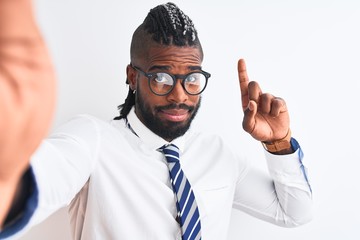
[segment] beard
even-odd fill
[[[135,96],[135,105],[137,113],[141,118],[144,125],[148,128],[154,133],[164,139],[170,141],[183,135],[187,132],[190,127],[192,121],[195,117],[200,107],[201,103],[201,96],[198,102],[195,106],[191,106],[184,104],[175,104],[175,103],[163,106],[154,106],[154,114],[151,110],[151,107],[144,101],[138,88],[138,90]],[[155,114],[163,110],[168,110],[170,109],[184,109],[189,111],[190,117],[186,120],[182,122],[175,122],[162,119]]]

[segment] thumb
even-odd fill
[[[243,125],[243,129],[250,134],[254,131],[256,122],[255,120],[255,116],[257,112],[257,104],[254,100],[250,100],[248,105],[246,109],[244,111]]]

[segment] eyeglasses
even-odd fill
[[[153,93],[159,96],[164,96],[168,94],[172,91],[176,84],[178,79],[182,80],[181,84],[184,90],[190,95],[197,95],[203,92],[206,88],[208,79],[211,75],[211,74],[201,70],[184,75],[175,74],[175,75],[168,73],[163,72],[147,73],[143,71],[139,68],[135,66],[132,66],[133,68],[141,73],[148,78],[148,81],[150,89]]]

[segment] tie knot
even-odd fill
[[[161,151],[162,151],[165,156],[167,161],[170,162],[178,162],[179,160],[179,149],[176,145],[172,144],[167,144],[158,149]]]

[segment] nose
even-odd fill
[[[176,82],[176,84],[172,90],[167,96],[167,100],[174,103],[185,103],[188,99],[189,96],[188,95],[182,85],[180,79]]]

